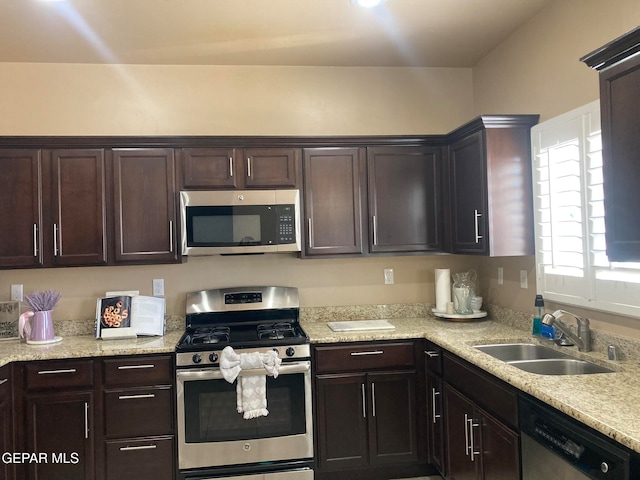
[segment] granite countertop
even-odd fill
[[[425,338],[492,374],[522,391],[526,392],[637,452],[640,452],[640,366],[636,360],[610,362],[604,354],[594,352],[584,353],[578,352],[576,347],[555,347],[552,343],[536,339],[525,331],[490,320],[467,323],[445,321],[429,316],[422,318],[388,319],[396,328],[392,330],[341,332],[334,332],[323,322],[303,322],[303,327],[313,343],[351,342],[416,338]],[[541,343],[560,349],[564,352],[612,368],[614,373],[584,375],[541,375],[529,373],[507,364],[475,349],[472,345],[517,342]]]
[[[420,317],[393,318],[388,320],[396,329],[347,332],[333,332],[326,323],[315,318],[308,321],[302,319],[302,325],[313,343],[327,343],[426,338],[517,388],[560,410],[635,451],[640,452],[640,363],[635,359],[614,362],[608,361],[604,353],[581,353],[574,347],[564,347],[564,352],[612,368],[616,373],[584,375],[537,375],[520,370],[473,348],[477,344],[520,342],[542,343],[524,330],[488,319],[467,323],[446,321],[427,315]],[[0,367],[10,362],[123,355],[171,353],[183,332],[175,329],[160,337],[141,337],[130,340],[97,340],[91,335],[66,336],[60,343],[43,346],[28,345],[18,340],[4,340],[0,342]]]

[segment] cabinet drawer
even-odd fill
[[[173,436],[164,436],[142,439],[106,442],[106,480],[134,479],[139,480],[174,480],[174,445]]]
[[[93,386],[93,360],[73,360],[53,361],[34,362],[30,362],[25,365],[26,377],[26,389],[62,388],[86,386]]]
[[[518,414],[517,405],[517,391],[510,388],[497,379],[485,374],[455,358],[445,354],[443,361],[444,377],[446,382],[452,385],[468,396],[495,416],[511,426],[517,427]]]
[[[109,359],[103,361],[104,383],[109,386],[116,385],[147,385],[168,384],[172,384],[172,357],[168,356],[132,357]]]
[[[163,387],[114,390],[105,392],[105,429],[107,437],[119,437],[157,435],[173,433],[172,395],[173,389],[167,386]]]
[[[316,372],[320,373],[325,372],[359,371],[376,369],[413,367],[415,363],[413,342],[402,342],[400,343],[371,343],[335,346],[324,346],[316,347]]]
[[[425,343],[425,348],[424,352],[425,356],[425,364],[428,372],[441,376],[442,374],[443,351],[442,348],[431,342],[427,341]]]

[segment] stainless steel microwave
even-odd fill
[[[197,191],[180,191],[180,198],[182,246],[182,254],[189,256],[202,255],[283,252],[296,252],[301,250],[300,225],[300,191],[288,190]]]

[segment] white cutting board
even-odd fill
[[[359,320],[355,321],[327,322],[327,324],[331,330],[339,332],[367,330],[384,330],[395,329],[395,326],[385,320]]]

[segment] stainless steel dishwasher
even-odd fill
[[[519,400],[519,415],[521,434],[522,466],[522,480],[539,480],[543,479],[564,480],[630,480],[640,478],[640,471],[637,454],[603,435],[545,404],[533,398],[522,395]]]

